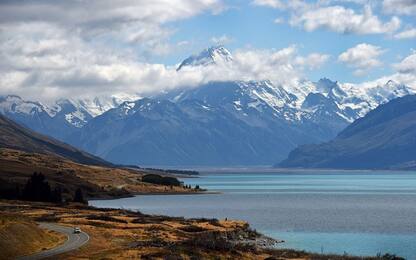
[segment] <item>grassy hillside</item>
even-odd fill
[[[181,186],[165,186],[142,182],[141,177],[149,172],[139,170],[86,165],[76,163],[56,156],[44,154],[31,153],[9,149],[0,149],[0,189],[9,188],[14,188],[17,184],[21,187],[25,184],[33,172],[42,172],[52,187],[59,186],[63,188],[64,196],[72,196],[77,188],[80,187],[88,197],[97,198],[127,196],[133,194],[158,193],[192,193],[196,190],[186,189]]]
[[[6,148],[35,153],[50,154],[68,159],[78,163],[93,165],[108,166],[112,166],[112,164],[102,159],[77,149],[71,146],[47,136],[42,135],[23,127],[0,114],[0,148]]]
[[[179,217],[173,217],[149,215],[126,210],[108,209],[99,209],[74,204],[66,207],[58,207],[50,204],[40,203],[32,203],[0,200],[0,216],[4,214],[6,210],[17,213],[37,221],[52,221],[63,225],[78,226],[90,236],[88,244],[77,250],[61,255],[59,259],[180,259],[186,260],[193,259],[252,259],[275,260],[279,259],[306,260],[404,260],[400,258],[395,258],[391,256],[369,257],[362,257],[327,255],[321,255],[287,249],[266,249],[264,245],[269,245],[274,241],[252,230],[246,222],[233,220],[201,219],[187,219]]]
[[[42,229],[32,220],[19,214],[8,214],[2,213],[0,216],[0,259],[13,259],[18,256],[30,254],[39,251],[52,248],[64,242],[66,238],[64,235]]]

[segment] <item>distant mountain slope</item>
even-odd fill
[[[71,146],[51,138],[41,135],[23,127],[2,115],[0,113],[0,148],[6,148],[35,153],[47,154],[51,154],[60,156],[75,162],[92,165],[111,166],[111,163],[105,161],[105,160],[79,150]]]
[[[283,157],[298,144],[323,140],[335,135],[334,127],[323,123],[322,126],[308,120],[298,119],[298,111],[284,101],[272,106],[259,96],[260,92],[278,94],[266,83],[255,83],[247,84],[232,82],[214,82],[180,94],[175,100],[146,98],[133,102],[128,102],[93,119],[68,141],[74,145],[116,163],[127,164],[152,165],[272,165],[276,157]],[[281,95],[290,100],[291,96],[282,90]],[[341,127],[346,125],[345,120],[337,118]]]
[[[416,169],[416,95],[410,95],[404,97],[395,99],[384,105],[382,105],[370,112],[364,117],[357,120],[340,133],[334,140],[326,143],[315,145],[307,145],[301,146],[290,153],[288,158],[279,164],[280,167],[326,168],[365,169],[385,169],[389,168],[410,169]]]

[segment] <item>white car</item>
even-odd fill
[[[78,227],[74,227],[74,229],[73,233],[78,234],[76,233],[81,233],[81,229]]]

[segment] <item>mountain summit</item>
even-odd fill
[[[201,52],[199,54],[193,55],[187,58],[178,66],[177,71],[181,70],[184,67],[191,66],[189,67],[198,66],[207,66],[207,65],[223,63],[229,62],[233,60],[233,58],[229,50],[228,50],[223,46],[219,45],[221,46],[216,46],[205,49]]]

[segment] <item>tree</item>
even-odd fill
[[[44,175],[42,173],[38,173],[34,172],[30,179],[27,182],[24,188],[22,196],[23,199],[31,201],[52,201],[51,193],[51,189],[49,184],[46,180]]]
[[[79,188],[77,188],[77,189],[74,196],[73,201],[74,202],[82,203],[84,204],[86,203],[86,199],[85,201],[82,190]]]
[[[63,202],[62,197],[62,191],[60,187],[55,187],[54,191],[52,193],[52,198],[51,198],[53,202],[57,203],[61,203]]]
[[[20,190],[20,188],[18,184],[15,185],[9,184],[6,182],[4,182],[0,181],[0,198],[5,199],[20,199],[21,195]]]

